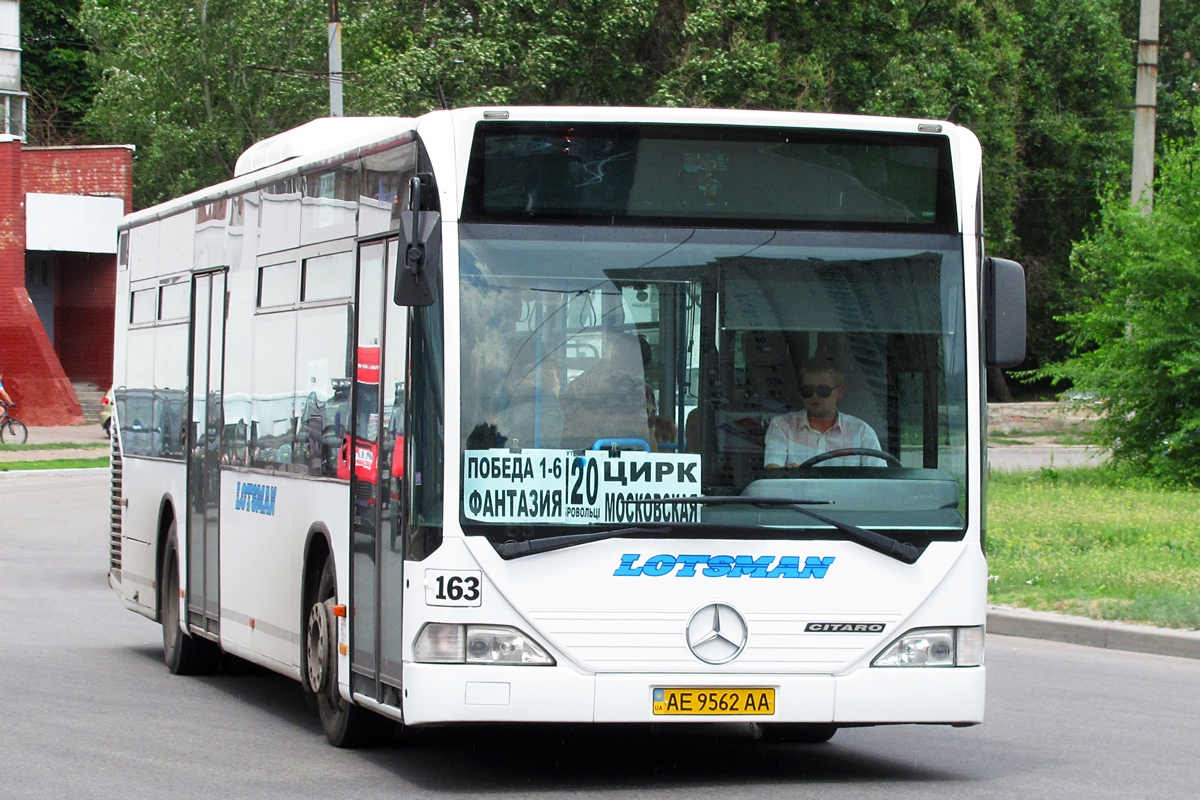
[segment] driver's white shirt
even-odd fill
[[[771,420],[766,434],[764,463],[785,466],[789,464],[799,464],[814,456],[834,450],[846,448],[866,448],[880,450],[879,440],[873,429],[861,419],[839,411],[834,425],[822,434],[810,426],[807,412],[803,410],[780,415]],[[816,466],[885,466],[886,462],[877,458],[858,456],[832,458]]]

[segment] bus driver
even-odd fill
[[[856,448],[880,449],[879,439],[873,429],[863,420],[838,410],[838,402],[845,396],[844,369],[832,359],[815,358],[804,361],[799,372],[804,410],[780,415],[771,420],[766,434],[764,464],[767,468],[794,467],[815,456],[834,450]],[[822,465],[839,466],[884,466],[882,459],[856,455],[827,460]]]

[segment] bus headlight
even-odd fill
[[[514,628],[494,626],[490,627],[467,625],[466,663],[483,663],[538,665],[554,665],[554,660],[528,636]]]
[[[877,667],[962,667],[982,665],[984,648],[984,628],[978,627],[930,628],[909,631],[890,644],[871,664]]]
[[[414,643],[414,660],[423,663],[453,663],[552,666],[556,662],[546,651],[524,632],[512,627],[488,625],[466,625],[446,623],[426,623]]]

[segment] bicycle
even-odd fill
[[[7,403],[0,403],[4,407],[0,412],[0,442],[12,444],[24,444],[27,440],[28,433],[26,425],[11,415],[9,409],[15,407],[15,404]]]

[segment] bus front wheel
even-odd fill
[[[336,747],[345,748],[368,746],[383,743],[395,729],[392,721],[375,713],[347,702],[341,697],[337,675],[337,633],[333,611],[336,600],[336,580],[332,558],[327,558],[321,573],[317,588],[305,610],[305,684],[308,691],[314,694],[323,729],[329,742]]]

